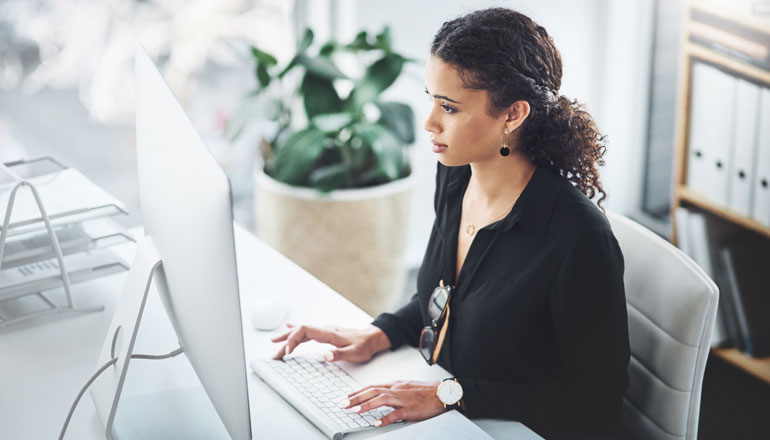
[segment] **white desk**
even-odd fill
[[[103,312],[27,324],[0,333],[0,437],[7,439],[56,439],[67,412],[78,391],[97,368],[95,364],[126,275],[119,274],[74,286],[73,295],[78,305],[87,306],[102,304],[106,307]],[[272,355],[277,348],[268,339],[277,332],[257,332],[252,328],[248,318],[250,304],[261,294],[283,294],[292,304],[289,314],[290,322],[322,325],[329,324],[352,327],[366,326],[372,318],[242,228],[237,227],[235,232],[243,317],[246,360]],[[326,437],[248,370],[248,382],[253,438],[322,439]],[[414,348],[403,348],[395,352],[383,353],[365,365],[345,364],[350,374],[362,384],[401,379],[438,380],[448,377],[448,373],[438,366],[428,367]],[[124,396],[199,384],[186,358],[179,357],[161,361],[131,361]],[[165,354],[179,346],[154,289],[149,296],[134,353]],[[88,392],[80,402],[67,431],[66,439],[99,439],[105,436]],[[480,419],[477,424],[496,438],[536,439],[541,438],[520,423]],[[115,249],[130,263],[134,245],[124,245]],[[323,348],[318,344],[307,344],[298,348],[299,352],[316,352]],[[349,438],[365,438],[385,431],[374,431]]]

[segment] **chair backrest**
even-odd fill
[[[641,225],[619,214],[608,212],[607,216],[624,255],[625,263],[625,282],[631,354],[629,369],[630,384],[624,400],[620,422],[623,437],[635,439],[696,439],[698,425],[702,384],[718,302],[718,288],[699,266],[680,250]]]

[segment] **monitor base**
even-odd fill
[[[194,386],[172,390],[142,394],[133,396],[125,395],[121,397],[113,426],[113,439],[199,439],[203,440],[230,439],[229,435],[202,386]]]

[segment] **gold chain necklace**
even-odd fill
[[[520,192],[513,200],[510,205],[507,206],[505,210],[489,221],[490,224],[500,219],[513,207],[517,200],[520,195]],[[475,224],[471,221],[467,223],[465,229],[465,233],[469,236],[473,236],[477,232],[477,228]],[[468,209],[466,211],[466,216],[470,217]]]

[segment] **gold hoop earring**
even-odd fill
[[[507,141],[508,130],[504,129],[503,133],[501,136],[501,143],[500,154],[505,157],[509,155],[510,153],[510,149],[507,145],[506,141]]]

